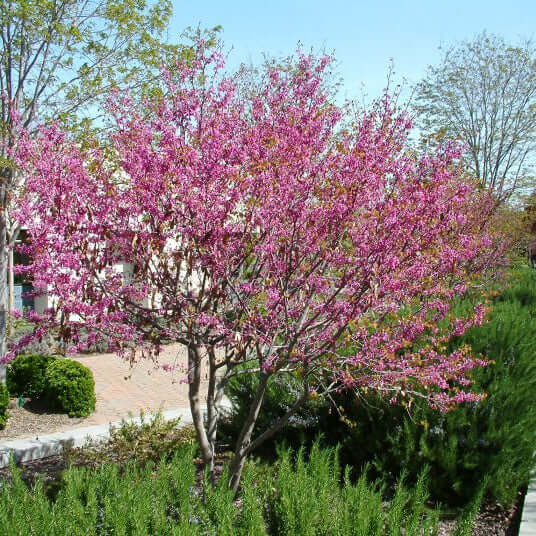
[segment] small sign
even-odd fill
[[[21,285],[15,285],[14,288],[14,309],[19,311],[22,312],[23,310],[23,302],[22,298],[23,290],[23,286]]]

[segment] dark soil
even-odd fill
[[[82,418],[70,418],[67,414],[54,412],[44,404],[34,401],[30,402],[27,398],[23,408],[18,407],[18,399],[11,399],[8,411],[8,420],[5,428],[0,431],[0,442],[13,439],[26,438],[37,438],[42,434],[49,434],[79,424],[85,420]]]
[[[518,509],[518,502],[511,509],[504,509],[501,505],[490,503],[484,503],[473,525],[472,536],[517,536],[519,531],[519,522],[516,526],[516,516]],[[440,521],[440,526],[438,536],[448,536],[452,531],[456,523],[454,519],[444,519]]]

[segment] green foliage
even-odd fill
[[[335,400],[344,409],[344,417],[352,426],[342,426],[333,416],[324,423],[323,431],[331,441],[341,441],[344,460],[356,466],[371,462],[377,474],[392,481],[403,471],[414,481],[424,464],[430,467],[429,483],[432,497],[445,503],[457,504],[470,502],[479,492],[479,484],[485,475],[489,476],[484,491],[489,499],[506,504],[512,503],[519,488],[527,482],[534,463],[534,445],[536,441],[536,401],[533,396],[536,385],[536,300],[536,274],[526,270],[519,272],[515,282],[496,298],[488,322],[467,332],[464,336],[451,342],[452,348],[468,343],[475,353],[483,355],[494,362],[474,372],[475,390],[488,395],[482,402],[462,405],[445,414],[438,413],[417,402],[410,415],[401,406],[393,406],[379,397],[372,396],[360,401],[350,394],[342,395]]]
[[[176,52],[179,47],[161,42],[172,14],[171,0],[158,0],[151,2],[132,0],[92,0],[85,2],[66,0],[59,5],[55,2],[39,0],[18,0],[0,4],[0,23],[7,33],[0,49],[0,77],[8,91],[8,99],[16,99],[22,116],[31,120],[37,109],[46,116],[73,123],[78,111],[87,116],[89,105],[101,103],[109,87],[135,86],[149,82],[165,59]],[[25,66],[24,69],[12,69],[13,65]]]
[[[47,367],[56,359],[52,356],[35,354],[26,354],[17,356],[7,367],[7,375],[6,380],[8,389],[11,394],[15,396],[22,396],[37,399],[41,398],[45,395],[47,387],[46,372]]]
[[[473,533],[474,520],[478,514],[479,510],[487,484],[487,479],[486,477],[480,485],[477,492],[459,516],[455,527],[452,536],[471,536]]]
[[[318,442],[312,449],[308,460],[301,450],[297,455],[290,450],[281,450],[278,465],[266,469],[251,465],[246,467],[238,502],[228,488],[224,473],[215,487],[208,485],[202,494],[196,484],[193,445],[183,445],[170,460],[156,464],[151,461],[143,465],[130,460],[122,469],[118,464],[107,463],[95,469],[72,467],[64,472],[59,490],[53,498],[49,496],[43,482],[38,480],[30,491],[21,478],[19,471],[12,463],[11,478],[0,482],[0,534],[79,535],[97,534],[150,535],[216,535],[220,536],[311,535],[413,536],[436,534],[438,513],[427,509],[425,476],[420,477],[416,490],[410,490],[399,482],[390,502],[384,502],[382,485],[368,482],[365,475],[353,484],[347,471],[342,479],[336,449],[320,449]]]
[[[533,270],[523,266],[515,270],[512,275],[512,283],[501,292],[494,300],[498,303],[512,303],[527,310],[533,317],[536,315],[536,275]]]
[[[290,373],[286,375],[276,375],[270,378],[265,395],[262,410],[259,414],[255,428],[259,433],[267,429],[284,415],[301,394],[301,384],[294,374]],[[226,388],[226,394],[231,402],[232,410],[222,422],[220,426],[220,433],[222,438],[227,441],[233,442],[240,432],[247,415],[258,385],[258,377],[254,374],[239,374],[230,380]],[[300,444],[311,441],[317,433],[321,419],[329,406],[324,399],[319,398],[308,400],[297,412],[283,431],[275,435],[273,440],[266,443],[263,447],[266,452],[275,452],[275,442],[283,438],[291,444]]]
[[[89,415],[95,408],[95,386],[93,376],[89,368],[75,361],[67,359],[59,359],[52,362],[46,369],[47,395],[47,399],[53,404],[63,411],[67,413],[72,417],[83,417]]]
[[[150,460],[154,462],[170,459],[176,451],[186,445],[195,445],[195,430],[189,426],[180,425],[180,418],[165,420],[162,411],[158,411],[148,419],[142,411],[138,419],[123,420],[118,426],[110,426],[110,437],[106,443],[88,443],[82,447],[69,452],[69,459],[72,463],[95,466],[108,462],[114,462],[124,466],[129,460],[134,459],[143,464]]]
[[[192,461],[192,448],[188,447],[178,452],[171,462],[156,467],[152,461],[143,466],[131,461],[123,470],[116,464],[105,464],[96,471],[90,469],[72,467],[64,472],[61,485],[54,501],[50,500],[41,480],[29,491],[21,478],[18,470],[12,466],[11,482],[3,481],[0,496],[0,534],[51,535],[129,534],[134,535],[179,535],[198,534],[190,525],[192,510],[196,502],[191,493],[195,480],[195,467]]]
[[[370,461],[379,475],[394,480],[404,469],[414,481],[423,464],[430,467],[429,481],[433,497],[446,503],[457,504],[470,502],[480,491],[479,486],[484,476],[488,477],[484,492],[489,499],[508,505],[514,501],[518,489],[527,482],[535,463],[534,446],[536,442],[536,401],[534,397],[536,381],[536,274],[526,270],[520,272],[521,278],[497,297],[487,324],[473,328],[462,337],[451,342],[452,347],[468,343],[475,353],[483,355],[494,362],[474,372],[475,390],[488,394],[481,402],[462,405],[445,414],[437,413],[419,402],[409,415],[400,407],[392,406],[377,397],[372,397],[358,405],[353,397],[347,395],[339,402],[345,409],[345,415],[354,425],[344,430],[337,422],[323,427],[334,432],[327,437],[342,441],[342,448],[346,461],[357,466]]]
[[[266,504],[269,534],[294,535],[402,535],[433,534],[437,530],[438,512],[429,510],[426,506],[427,495],[425,474],[420,477],[417,487],[410,492],[401,481],[397,482],[391,502],[384,502],[384,487],[378,483],[369,483],[365,471],[355,484],[350,477],[350,468],[346,468],[342,478],[337,449],[320,449],[319,442],[314,442],[307,460],[303,448],[295,455],[291,449],[279,450],[280,458],[273,476],[260,484],[260,502]]]
[[[16,357],[9,365],[7,369],[7,385],[9,392],[16,396],[25,396],[34,400],[39,399],[43,400],[53,408],[64,411],[70,415],[80,417],[89,415],[95,408],[94,380],[91,371],[86,367],[75,361],[68,359],[58,359],[52,356],[35,354],[24,354]]]
[[[260,480],[258,471],[252,470],[252,466],[247,466],[242,478],[242,488],[241,492],[242,508],[241,514],[237,524],[239,533],[245,535],[263,535],[268,533],[268,524],[265,518],[269,508],[265,501],[267,494],[266,484],[272,481]],[[265,475],[260,475],[261,479]]]
[[[9,397],[9,392],[7,388],[4,384],[0,382],[0,429],[4,429],[7,422],[8,416],[8,410],[10,398]]]
[[[53,119],[77,133],[81,144],[87,143],[105,125],[98,111],[103,109],[112,89],[127,90],[134,96],[149,94],[160,82],[160,69],[163,64],[174,68],[178,59],[187,59],[194,53],[191,44],[171,44],[167,38],[168,28],[173,12],[173,0],[90,0],[82,2],[78,0],[64,0],[60,3],[48,0],[13,0],[0,3],[0,25],[5,31],[4,39],[0,43],[0,86],[5,89],[7,100],[14,103],[24,121],[24,125],[33,128],[35,122]],[[15,134],[8,107],[0,112],[0,138]],[[215,47],[219,26],[204,32],[198,30],[199,35],[205,38],[207,47]],[[186,37],[195,37],[195,32],[191,31]]]
[[[491,361],[488,367],[474,371],[474,390],[488,394],[485,399],[477,403],[464,404],[445,414],[432,410],[417,399],[409,415],[406,409],[372,394],[356,397],[355,393],[349,392],[334,396],[331,406],[316,400],[306,407],[299,420],[273,438],[293,444],[298,440],[309,439],[320,432],[328,444],[339,444],[341,461],[357,468],[370,464],[372,473],[386,482],[395,483],[404,472],[409,482],[416,483],[424,465],[429,467],[428,482],[432,498],[451,505],[470,504],[482,491],[488,499],[508,505],[512,503],[519,488],[528,482],[530,472],[535,464],[534,446],[536,442],[536,324],[536,273],[525,267],[514,272],[510,284],[496,296],[487,322],[468,331],[464,336],[450,342],[452,348],[468,343],[475,354],[481,354]],[[233,437],[249,404],[254,383],[244,375],[234,379],[227,390],[234,407],[224,428]],[[298,381],[289,376],[284,386],[269,388],[266,395],[267,419],[259,422],[258,433],[262,432],[275,416],[281,416],[288,409],[288,390],[298,388]],[[471,307],[471,300],[455,305],[462,309]],[[480,483],[487,474],[486,487],[480,491]]]

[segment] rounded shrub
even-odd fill
[[[8,412],[7,412],[9,404],[9,393],[7,388],[4,384],[0,382],[0,429],[4,428],[7,422],[8,416]]]
[[[96,403],[94,378],[89,368],[75,361],[67,359],[58,359],[50,363],[46,370],[47,392],[47,397],[50,403],[54,405],[59,409],[67,413],[71,417],[85,417],[95,410],[95,401]]]
[[[49,364],[57,359],[49,355],[29,354],[23,354],[16,357],[8,366],[6,380],[8,391],[14,396],[22,396],[34,399],[41,398],[45,393],[47,389],[46,370]]]

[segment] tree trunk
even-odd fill
[[[9,314],[7,324],[7,337],[10,337],[12,334],[12,315],[15,308],[14,304],[14,244],[10,247],[8,247],[8,312]]]
[[[243,469],[247,454],[246,450],[249,445],[254,428],[262,405],[269,377],[269,375],[261,374],[258,389],[251,404],[247,419],[245,421],[236,445],[234,455],[230,465],[229,481],[229,485],[235,494],[237,493]]]
[[[6,380],[6,365],[2,363],[6,353],[6,331],[8,314],[7,313],[8,300],[7,291],[7,275],[8,255],[7,232],[8,234],[6,207],[8,186],[11,180],[11,170],[8,168],[0,168],[0,270],[0,381],[5,384]]]
[[[199,347],[191,344],[188,348],[188,370],[189,392],[189,399],[192,418],[196,432],[204,464],[209,467],[213,467],[213,452],[205,429],[202,408],[202,403],[200,399],[201,369],[201,356]]]
[[[7,304],[8,300],[7,293],[7,250],[4,231],[6,227],[2,227],[2,222],[6,219],[0,216],[0,381],[5,384],[6,382],[6,365],[2,363],[6,353],[6,344],[7,322],[8,315],[7,312]]]
[[[219,413],[224,392],[223,387],[219,382],[218,371],[216,367],[216,357],[214,348],[208,349],[209,365],[209,379],[207,397],[207,432],[209,445],[212,451],[212,455],[210,467],[211,484],[215,484],[214,478],[215,474],[214,468],[215,450],[217,435],[217,428],[219,420]]]

